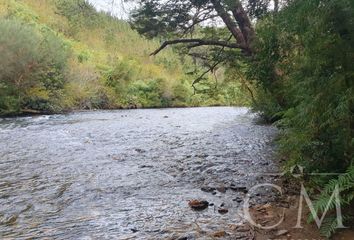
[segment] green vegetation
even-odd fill
[[[1,88],[0,108],[2,113],[9,113],[13,111],[18,111],[22,108],[39,109],[46,111],[54,111],[60,106],[58,102],[62,94],[62,91],[66,82],[67,61],[69,56],[65,44],[51,32],[44,30],[40,32],[36,31],[33,27],[24,25],[14,20],[3,20],[0,24],[0,31],[1,61],[0,68]]]
[[[117,108],[191,106],[224,105],[240,105],[248,102],[242,93],[241,87],[232,81],[221,80],[216,89],[213,78],[209,76],[205,77],[206,83],[204,88],[212,88],[213,92],[199,92],[195,95],[192,86],[193,80],[198,77],[199,67],[193,63],[191,58],[182,58],[171,50],[165,51],[155,58],[148,55],[159,46],[158,41],[145,39],[132,29],[129,24],[101,12],[97,12],[94,7],[84,0],[5,0],[0,2],[0,69],[0,115],[15,114],[26,112],[44,112],[48,113],[79,109],[110,109]],[[237,99],[232,97],[237,94]],[[192,74],[185,74],[192,71]]]
[[[324,1],[314,0],[298,0],[291,3],[275,16],[268,17],[261,21],[257,26],[258,39],[257,46],[259,50],[256,61],[251,64],[249,74],[258,84],[259,98],[256,108],[262,111],[268,119],[276,120],[279,127],[283,129],[280,143],[282,154],[288,158],[288,165],[301,164],[310,172],[316,172],[347,173],[335,178],[329,176],[321,178],[317,177],[310,180],[316,186],[326,186],[317,203],[317,209],[323,212],[334,188],[337,183],[341,191],[343,206],[351,204],[354,198],[354,103],[354,2],[349,0],[328,0]],[[332,221],[322,228],[324,235],[329,236],[333,231],[337,223]],[[334,201],[331,206],[334,210]]]
[[[343,206],[352,206],[354,198],[354,48],[354,2],[350,0],[303,0],[263,1],[189,0],[169,1],[139,0],[139,6],[132,14],[131,24],[136,30],[132,30],[129,24],[97,11],[84,0],[5,0],[0,3],[0,114],[20,113],[30,110],[53,112],[73,109],[118,108],[253,104],[254,110],[260,112],[265,119],[276,124],[281,129],[280,152],[288,161],[285,167],[302,164],[308,172],[325,172],[338,173],[338,176],[313,177],[307,180],[310,186],[325,186],[324,190],[318,194],[317,209],[323,212],[334,188],[339,185]],[[323,228],[323,234],[330,237],[336,224],[329,218]],[[150,53],[157,49],[162,41],[157,40],[164,40],[165,44],[149,58]],[[211,27],[212,20],[217,20],[221,23]],[[332,201],[331,208],[336,207]],[[165,47],[180,44],[171,48]]]

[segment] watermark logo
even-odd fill
[[[319,213],[316,210],[314,204],[309,195],[307,190],[306,190],[305,186],[301,181],[300,185],[300,189],[298,199],[297,219],[295,223],[293,228],[298,229],[303,228],[301,220],[303,219],[302,216],[305,202],[310,211],[311,216],[318,228],[321,228],[324,220],[332,206],[332,209],[335,208],[337,226],[335,227],[338,229],[348,228],[343,225],[343,219],[341,206],[340,195],[340,190],[338,186],[335,187],[324,209],[321,216],[318,216]],[[269,183],[265,183],[261,184],[258,184],[252,187],[249,191],[244,200],[243,209],[244,218],[253,226],[261,229],[268,230],[274,229],[283,223],[285,216],[285,211],[284,209],[278,222],[270,226],[266,226],[262,225],[252,218],[250,211],[250,205],[251,193],[255,191],[260,188],[264,188],[265,187],[273,189],[281,195],[282,197],[283,193],[282,187],[275,184]],[[298,165],[290,168],[290,172],[293,177],[298,178],[302,177],[304,172],[304,168]],[[317,173],[308,175],[337,175],[339,174],[333,173],[322,173],[320,174]],[[279,174],[272,174],[273,176],[276,175],[283,176],[287,173],[283,173]]]

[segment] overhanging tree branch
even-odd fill
[[[220,61],[217,61],[204,72],[196,79],[193,81],[192,86],[194,90],[194,95],[197,91],[197,90],[195,86],[195,84],[196,84],[201,81],[204,77],[204,76],[210,72],[213,72],[218,65],[222,63],[221,59]]]
[[[153,56],[158,54],[158,53],[169,45],[172,45],[182,43],[192,43],[193,48],[194,47],[199,46],[218,46],[237,49],[244,49],[244,46],[241,45],[236,43],[230,43],[227,41],[210,40],[204,39],[173,39],[175,40],[170,40],[163,42],[163,43],[160,47],[150,54],[150,56]]]

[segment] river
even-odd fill
[[[160,109],[79,112],[63,115],[38,116],[0,119],[0,239],[179,239],[209,239],[212,233],[225,228],[230,239],[235,239],[232,226],[241,221],[239,213],[244,193],[232,190],[229,186],[241,186],[250,188],[255,184],[269,180],[261,173],[276,171],[277,167],[273,160],[275,148],[273,140],[277,132],[274,127],[257,123],[257,116],[245,108],[219,107],[204,108]],[[188,201],[194,199],[203,199],[212,204],[204,211],[194,211],[188,205]],[[223,214],[217,212],[220,207],[228,208],[228,212]]]

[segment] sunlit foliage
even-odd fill
[[[228,93],[220,89],[211,100],[209,95],[200,93],[195,96],[191,84],[198,74],[190,75],[186,74],[191,66],[197,68],[189,58],[182,59],[171,49],[167,50],[155,57],[148,57],[159,45],[158,40],[148,40],[133,31],[128,23],[111,16],[107,13],[97,12],[93,6],[84,0],[6,0],[0,2],[0,38],[2,42],[1,54],[7,58],[2,57],[0,88],[1,93],[0,108],[2,114],[17,113],[27,110],[33,110],[55,112],[63,110],[78,109],[146,107],[187,106],[214,105],[229,105],[234,103],[229,96],[221,98],[216,95]],[[214,83],[212,78],[207,77],[207,82]]]

